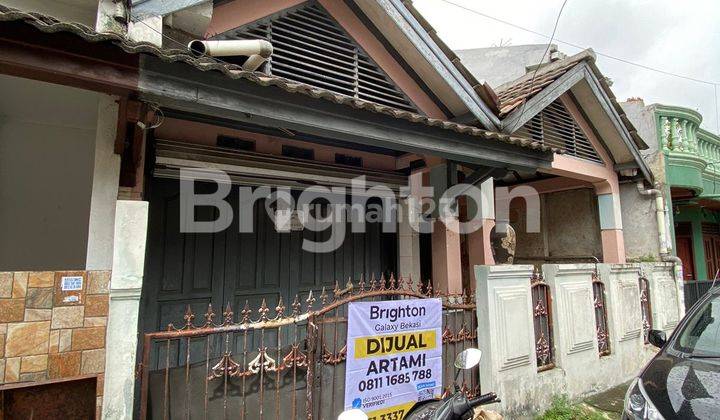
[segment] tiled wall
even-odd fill
[[[109,299],[110,271],[65,271],[61,272],[0,272],[0,384],[5,385],[18,382],[40,382],[50,380],[60,380],[98,375],[98,406],[101,405],[102,379],[105,363],[105,341]],[[77,290],[62,290],[62,278],[70,276],[82,277],[82,286]]]

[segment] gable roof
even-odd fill
[[[462,62],[460,58],[438,35],[435,29],[414,6],[412,0],[401,0],[402,5],[404,6],[424,31],[437,46],[447,60],[467,82],[472,90],[482,101],[490,111],[494,112],[490,119],[494,121],[498,110],[498,99],[490,86],[484,81],[479,80]]]
[[[210,57],[194,57],[188,50],[159,48],[153,44],[145,42],[136,42],[114,33],[99,33],[87,26],[79,23],[60,21],[53,17],[38,13],[21,11],[0,5],[0,25],[4,22],[14,22],[26,24],[44,33],[69,33],[77,36],[86,42],[97,43],[108,42],[131,54],[149,54],[167,62],[179,62],[184,63],[204,72],[213,71],[219,72],[229,78],[246,80],[261,86],[278,88],[287,92],[300,94],[329,101],[337,104],[384,115],[422,125],[439,128],[489,141],[496,141],[542,152],[562,152],[562,150],[550,147],[539,142],[518,136],[480,129],[475,127],[450,121],[427,117],[423,115],[332,92],[302,83],[291,81],[279,76],[269,76],[263,73],[243,71],[241,66],[220,61]]]
[[[273,44],[273,53],[268,57],[264,72],[271,75],[277,75],[354,97],[368,100],[405,110],[417,112],[419,108],[412,100],[349,32],[337,21],[335,17],[317,1],[310,0],[214,35],[210,39],[238,40],[247,39],[265,39]]]
[[[602,129],[607,133],[614,132],[622,139],[624,149],[615,148],[616,152],[623,150],[620,164],[633,163],[648,181],[652,182],[653,176],[639,152],[648,148],[618,102],[606,79],[595,64],[595,54],[592,49],[587,49],[577,54],[541,66],[508,83],[501,85],[496,89],[499,100],[500,116],[503,120],[502,131],[512,133],[525,124],[538,113],[566,92],[580,90],[586,93],[587,98],[592,98],[585,101],[585,106],[592,103],[597,103],[602,111],[595,112],[596,121],[603,120],[607,122]]]
[[[586,49],[577,54],[551,63],[541,67],[536,72],[532,71],[513,81],[497,87],[497,92],[500,103],[500,116],[505,117],[525,103],[529,101],[539,93],[578,66],[585,63],[595,77],[604,93],[608,98],[612,107],[621,120],[638,149],[645,150],[648,146],[637,133],[637,130],[627,116],[625,112],[618,102],[605,77],[595,63],[596,56],[592,49]]]

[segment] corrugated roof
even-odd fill
[[[151,43],[131,41],[125,37],[112,33],[99,33],[87,26],[79,23],[65,22],[43,14],[16,10],[0,5],[0,22],[23,22],[45,33],[54,33],[63,32],[75,34],[87,42],[110,42],[126,52],[134,54],[149,54],[168,62],[180,62],[191,65],[201,71],[218,71],[233,79],[244,79],[262,86],[273,86],[289,92],[303,94],[310,97],[323,99],[358,109],[365,110],[424,125],[453,131],[458,133],[501,142],[525,148],[546,152],[551,151],[561,154],[562,150],[549,147],[539,142],[525,138],[481,129],[471,126],[434,118],[351,97],[276,76],[270,76],[260,72],[243,71],[239,65],[222,62],[210,57],[195,57],[186,50],[160,48]]]

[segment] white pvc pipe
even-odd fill
[[[667,246],[669,242],[668,237],[668,233],[666,229],[665,216],[665,206],[662,191],[659,189],[645,189],[643,181],[641,180],[637,182],[637,190],[641,195],[650,196],[654,196],[656,209],[656,218],[660,251],[660,255],[666,255],[669,251]]]
[[[254,71],[270,57],[273,51],[272,44],[265,40],[193,40],[188,44],[188,48],[192,54],[198,57],[205,55],[217,57],[228,56],[248,56],[248,58],[243,66],[243,70],[250,71]]]

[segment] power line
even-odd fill
[[[679,74],[660,69],[632,61],[595,50],[594,51],[597,55],[614,60],[655,72],[696,82],[715,86],[720,84],[720,83],[704,80],[689,76]],[[467,7],[450,0],[439,0],[443,2],[472,13],[486,18],[515,28],[548,39],[554,38],[542,33],[484,13]],[[555,39],[555,41],[582,50],[587,48],[571,42]]]
[[[530,86],[529,90],[532,91],[534,83],[537,73],[540,68],[543,61],[545,57],[549,51],[558,26],[560,18],[568,0],[564,0],[558,13],[554,25],[553,30],[546,49],[541,57],[539,62],[534,71],[530,82]],[[516,122],[513,127],[510,131],[513,132],[522,119],[524,113],[526,108],[527,101],[523,101],[521,107],[520,116],[516,120]]]

